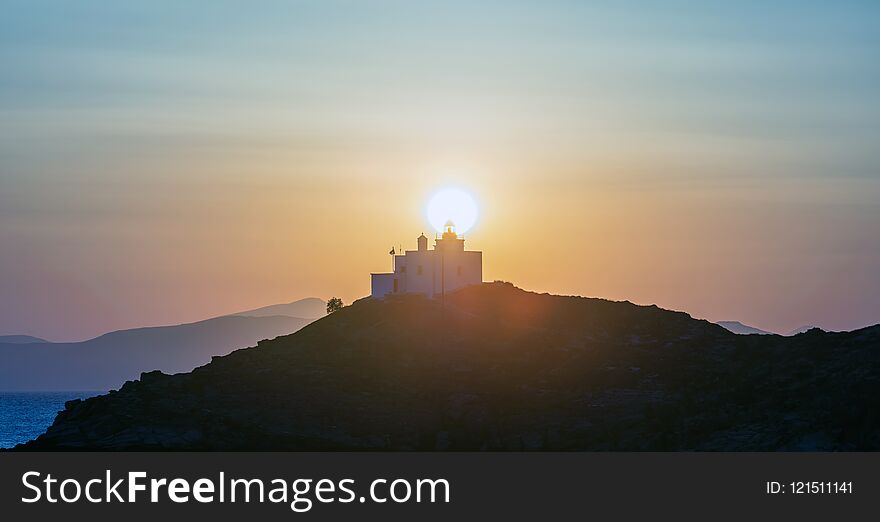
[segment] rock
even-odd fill
[[[428,299],[360,300],[299,332],[229,354],[186,374],[142,373],[140,380],[127,382],[116,392],[82,401],[70,401],[45,434],[18,449],[163,450],[663,450],[880,450],[880,368],[880,326],[847,333],[812,332],[796,336],[741,336],[683,313],[619,302],[528,293],[507,284],[487,284],[448,294],[445,307]]]

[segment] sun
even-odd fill
[[[431,226],[438,232],[443,232],[447,223],[451,222],[454,226],[457,233],[464,234],[476,224],[478,213],[478,207],[474,198],[467,192],[458,188],[445,188],[434,193],[428,202],[426,209],[426,216]]]

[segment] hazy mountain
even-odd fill
[[[0,344],[20,344],[43,343],[47,343],[50,342],[40,338],[27,335],[0,335]]]
[[[715,323],[736,334],[745,335],[751,334],[768,335],[773,335],[773,332],[763,330],[750,326],[744,324],[738,321],[718,321]]]
[[[359,301],[292,334],[217,358],[190,373],[170,376],[152,372],[108,395],[68,403],[47,432],[24,449],[355,450],[878,450],[880,444],[880,326],[844,333],[811,332],[793,337],[734,334],[717,325],[677,312],[623,302],[528,293],[501,282],[466,288],[448,295],[445,304],[418,296]]]
[[[784,335],[789,336],[794,336],[803,333],[807,332],[814,329],[821,331],[819,332],[824,332],[824,330],[816,326],[812,325],[804,325],[789,332]]]
[[[244,312],[233,314],[239,316],[257,317],[282,315],[292,317],[296,317],[314,319],[322,317],[326,315],[326,301],[316,298],[307,298],[285,304],[280,304],[272,305]]]
[[[31,336],[0,336],[0,391],[46,391],[107,390],[117,387],[127,379],[134,378],[144,371],[159,370],[173,373],[189,371],[208,362],[213,355],[224,355],[235,349],[253,345],[262,340],[293,332],[325,313],[325,304],[318,298],[308,298],[290,303],[274,305],[250,311],[193,323],[170,326],[138,328],[109,333],[87,341],[70,343],[53,343]],[[290,315],[301,312],[303,316]]]
[[[72,343],[58,343],[0,344],[0,391],[43,391],[108,390],[117,387],[127,379],[135,378],[142,372],[156,369],[172,373],[187,371],[207,363],[215,355],[224,355],[235,349],[254,345],[260,340],[294,332],[313,320],[283,316],[252,317],[228,316],[193,323],[171,326],[140,328],[109,333],[87,341]]]

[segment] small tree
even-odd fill
[[[345,306],[343,302],[340,298],[334,297],[327,302],[326,309],[327,313],[330,314],[339,310]]]

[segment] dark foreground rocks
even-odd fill
[[[17,449],[32,450],[731,450],[880,450],[880,326],[847,333],[808,332],[791,338],[769,335],[738,336],[716,325],[680,313],[623,302],[534,294],[500,282],[465,289],[447,297],[445,305],[412,295],[380,302],[365,299],[289,335],[220,357],[190,373],[169,376],[153,371],[107,395],[68,403],[45,435]]]

